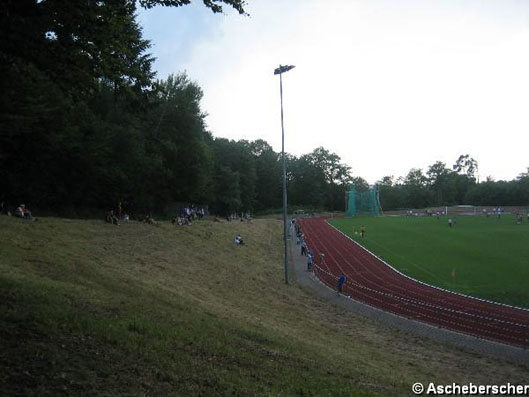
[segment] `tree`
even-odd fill
[[[438,206],[450,204],[454,202],[455,188],[450,182],[454,179],[450,177],[453,172],[446,168],[446,164],[440,161],[437,161],[428,168],[427,174],[429,183],[435,198],[433,204]]]
[[[391,176],[384,176],[383,178],[376,182],[376,184],[379,186],[392,187],[395,185],[395,179],[393,175],[389,175]]]
[[[205,127],[205,115],[199,106],[203,95],[202,89],[195,83],[190,81],[186,74],[175,75],[171,75],[164,81],[157,81],[158,92],[156,102],[151,104],[151,109],[146,134],[149,151],[154,157],[158,158],[157,172],[160,176],[149,182],[156,183],[157,187],[153,190],[166,200],[187,201],[202,203],[209,199],[210,191],[209,187],[212,164],[212,156],[209,143],[211,138]]]
[[[464,174],[453,174],[454,181],[455,191],[455,203],[460,204],[468,204],[466,197],[468,192],[476,183],[475,179]]]
[[[455,172],[465,174],[469,178],[475,179],[478,169],[478,164],[476,160],[469,156],[469,153],[464,155],[460,155],[456,162],[452,167]]]
[[[143,140],[139,133],[141,122],[139,116],[149,106],[143,106],[149,99],[153,74],[151,70],[152,58],[145,53],[150,44],[141,38],[141,30],[135,20],[133,4],[124,0],[112,0],[101,2],[45,0],[37,1],[4,1],[0,6],[0,19],[4,25],[0,34],[1,88],[0,130],[9,132],[0,134],[3,148],[0,153],[0,170],[8,176],[8,189],[12,200],[21,197],[43,207],[54,208],[73,206],[93,206],[117,198],[129,189],[134,190],[137,170],[142,170]]]
[[[249,147],[251,153],[255,160],[256,178],[257,178],[255,192],[255,210],[259,211],[267,209],[280,208],[282,204],[282,165],[279,154],[275,152],[269,144],[262,140],[257,140],[250,143]]]
[[[503,181],[496,182],[492,181],[488,181],[475,185],[467,194],[466,198],[469,203],[475,205],[490,206],[505,205],[509,203],[508,199],[507,199],[508,183]]]
[[[239,173],[230,169],[229,167],[222,165],[218,165],[215,170],[214,175],[214,184],[215,200],[212,202],[211,209],[213,213],[227,216],[239,210],[241,206],[240,191],[240,182]]]
[[[428,189],[428,179],[423,173],[422,169],[412,168],[404,179],[402,187],[403,193],[405,198],[403,207],[410,208],[423,208],[429,205],[430,201],[430,193]]]
[[[529,177],[529,167],[527,167],[525,172],[520,173],[517,177],[517,179],[521,179],[524,178]]]
[[[381,180],[376,183],[379,189],[380,206],[381,206],[383,210],[393,210],[403,208],[407,208],[411,206],[406,204],[406,193],[403,186],[401,178],[396,181],[393,176],[384,176]]]
[[[212,200],[216,179],[219,196],[228,208],[251,208],[255,200],[255,161],[245,142],[235,145],[240,155],[237,166],[224,164],[224,158],[215,163],[213,139],[205,129],[204,115],[200,109],[201,89],[184,75],[171,76],[165,81],[155,81],[148,41],[143,39],[141,29],[135,19],[136,4],[148,8],[155,5],[176,6],[188,4],[189,0],[113,0],[97,1],[75,0],[7,0],[0,3],[0,95],[0,177],[3,182],[4,199],[10,202],[29,201],[34,207],[63,210],[68,207],[87,208],[108,208],[120,199],[133,203],[137,211],[151,211],[172,200],[199,202]],[[204,4],[214,12],[222,12],[222,5],[230,6],[243,14],[245,2],[240,0],[205,0]],[[226,195],[226,189],[233,189],[233,198]]]
[[[0,19],[5,27],[0,35],[0,53],[9,66],[18,59],[32,64],[47,75],[69,95],[75,98],[85,98],[93,94],[100,80],[112,82],[116,92],[124,90],[133,90],[137,93],[149,88],[154,74],[151,69],[153,59],[146,52],[150,46],[149,42],[141,38],[141,29],[135,19],[135,3],[125,0],[90,1],[76,0],[67,1],[57,0],[47,0],[37,1],[24,0],[20,1],[7,1],[0,10]]]
[[[310,154],[307,155],[307,160],[314,166],[322,170],[322,171],[328,184],[347,184],[351,182],[350,167],[340,162],[341,158],[336,154],[330,152],[322,147],[314,149]]]
[[[214,208],[218,208],[221,213],[228,210],[231,212],[250,211],[254,209],[256,193],[256,186],[257,180],[256,173],[255,160],[251,153],[251,146],[248,141],[232,141],[222,138],[218,138],[213,141],[213,148],[215,165],[214,180],[215,192],[214,190],[215,203]],[[234,190],[230,193],[226,190],[225,186],[233,186]],[[227,177],[233,178],[233,181],[226,181]]]
[[[412,168],[407,175],[404,180],[404,184],[409,186],[420,187],[426,187],[428,182],[428,178],[423,173],[422,169]]]
[[[289,162],[288,160],[289,180],[290,183],[287,184],[289,201],[291,205],[309,206],[315,208],[323,208],[325,204],[326,186],[325,174],[321,168],[314,166],[310,155],[302,155],[299,159],[291,157]]]
[[[365,192],[369,190],[369,185],[367,181],[361,177],[357,176],[358,177],[353,177],[351,181],[355,188],[358,192]]]
[[[351,171],[350,167],[340,162],[340,157],[336,154],[330,152],[322,147],[318,147],[306,156],[306,160],[314,167],[320,170],[323,174],[325,182],[325,189],[326,205],[331,211],[335,209],[345,209],[344,197],[348,187],[352,180]]]
[[[246,2],[242,0],[203,0],[204,5],[209,8],[215,13],[219,13],[223,12],[222,3],[231,6],[241,14],[246,14],[244,7],[246,4]],[[173,7],[177,7],[190,4],[192,0],[138,0],[141,6],[148,9],[157,6],[157,5]]]

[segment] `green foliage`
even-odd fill
[[[123,201],[128,213],[160,212],[170,202],[190,202],[209,205],[214,213],[223,214],[246,211],[260,211],[281,206],[282,166],[278,154],[264,141],[246,142],[212,138],[204,122],[205,114],[201,109],[202,89],[184,74],[170,75],[165,81],[155,81],[151,68],[153,60],[148,51],[150,44],[144,39],[135,18],[136,1],[112,0],[100,2],[46,0],[39,2],[23,0],[3,2],[0,6],[0,19],[4,28],[0,34],[1,73],[5,77],[0,83],[0,174],[5,186],[1,199],[7,201],[8,208],[25,201],[35,209],[71,214],[86,208],[98,210],[111,208],[119,201]],[[338,157],[321,147],[301,160],[291,157],[292,165],[289,169],[289,179],[295,192],[291,203],[333,208],[343,206],[343,187],[347,182],[349,168],[339,163]],[[223,3],[244,14],[244,1],[209,1],[203,3],[215,12],[221,12]],[[189,1],[145,1],[138,2],[142,7],[186,5]]]
[[[150,94],[152,60],[145,52],[150,44],[141,38],[141,31],[135,20],[133,5],[126,1],[91,2],[46,0],[41,2],[6,2],[0,9],[2,21],[6,22],[7,29],[3,33],[0,53],[3,77],[0,120],[2,148],[0,155],[1,175],[7,183],[6,198],[11,204],[29,200],[35,207],[65,210],[70,207],[100,207],[133,191],[139,183],[133,172],[144,163],[143,139],[140,135],[141,111]],[[31,42],[30,51],[26,50],[26,42]]]
[[[475,175],[477,168],[477,162],[468,155],[463,155],[458,158],[452,170],[447,168],[445,163],[438,161],[429,166],[425,175],[422,169],[412,168],[406,176],[395,181],[392,176],[386,176],[379,181],[381,207],[385,210],[412,208],[424,208],[434,206],[439,206],[463,204],[488,205],[498,205],[497,198],[490,195],[480,196],[478,192],[485,188],[476,182]],[[501,205],[512,204],[517,204],[503,192],[501,196],[505,199]]]
[[[325,200],[325,175],[322,169],[314,167],[307,155],[303,155],[298,159],[294,159],[290,161],[289,168],[291,170],[292,178],[289,188],[288,196],[290,201],[299,205],[308,206],[322,207]]]
[[[478,164],[476,160],[472,158],[468,153],[464,155],[460,155],[456,162],[452,167],[454,171],[459,173],[463,173],[470,178],[475,178],[476,174],[478,170]]]
[[[188,201],[201,203],[206,201],[211,193],[209,188],[212,157],[209,143],[211,138],[205,128],[204,115],[200,108],[200,101],[203,94],[201,89],[197,84],[190,81],[184,73],[176,76],[170,75],[166,81],[158,81],[157,86],[159,91],[149,115],[148,125],[146,129],[146,138],[149,153],[157,159],[154,178],[150,178],[151,194],[156,194],[160,202],[171,200],[184,202]]]
[[[203,0],[204,5],[209,8],[215,13],[223,12],[222,3],[231,6],[241,14],[246,14],[244,9],[246,2],[242,0]],[[138,0],[141,6],[147,8],[151,8],[157,6],[157,5],[173,7],[177,7],[190,4],[192,0]]]
[[[297,159],[293,158],[289,160],[289,168],[292,169],[291,186],[289,192],[290,201],[299,205],[313,207],[325,207],[331,210],[345,210],[345,193],[349,185],[353,180],[351,174],[350,167],[340,162],[340,157],[334,153],[332,153],[322,147],[318,147],[312,152]]]
[[[358,192],[365,192],[369,190],[369,185],[367,181],[361,177],[356,177],[352,178],[352,183],[355,187]]]
[[[127,213],[162,212],[165,206],[176,201],[209,205],[217,215],[282,207],[282,159],[266,141],[231,141],[212,137],[205,125],[205,114],[200,105],[203,90],[184,74],[171,75],[165,80],[155,81],[148,41],[144,40],[135,16],[136,4],[148,8],[158,5],[176,7],[188,4],[189,0],[111,0],[106,1],[10,0],[0,3],[0,117],[0,175],[3,185],[0,199],[10,208],[24,201],[38,210],[72,214],[76,211],[109,209],[119,201],[124,201]],[[527,175],[522,174],[517,181],[475,183],[477,162],[467,154],[459,157],[451,171],[441,162],[434,163],[427,172],[413,168],[405,179],[386,179],[379,191],[383,210],[465,203],[490,205],[529,204]],[[368,183],[343,163],[338,155],[320,147],[298,158],[286,153],[288,204],[297,207],[345,210],[345,193],[352,182],[360,192],[368,189]],[[245,1],[237,0],[207,0],[203,3],[214,12],[221,12],[224,4],[244,14]]]
[[[255,199],[255,210],[258,211],[275,208],[281,208],[282,202],[282,163],[280,157],[266,141],[258,140],[250,143],[250,150],[255,159],[255,167],[257,180],[256,184]]]
[[[253,211],[254,205],[257,178],[256,174],[255,159],[251,152],[251,145],[246,141],[232,141],[222,138],[214,139],[213,145],[213,149],[215,161],[214,192],[216,200],[213,205],[214,212],[219,214],[226,215],[240,211]]]
[[[494,181],[488,178],[485,182],[477,183],[474,177],[470,177],[465,174],[459,174],[447,169],[442,170],[439,175],[432,173],[432,178],[428,179],[422,174],[422,170],[412,169],[406,178],[394,182],[391,177],[385,177],[379,182],[381,206],[385,210],[412,208],[424,208],[434,206],[440,206],[466,204],[482,206],[529,206],[529,179],[522,174],[518,179],[510,181]],[[435,170],[441,170],[436,165]]]

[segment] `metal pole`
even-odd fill
[[[296,66],[290,65],[280,65],[277,69],[273,70],[275,75],[280,74],[280,87],[281,109],[281,117],[282,139],[282,152],[283,174],[283,228],[284,250],[284,260],[285,282],[287,284],[289,284],[288,260],[287,241],[287,200],[286,177],[286,163],[284,145],[284,127],[283,104],[282,76],[282,73],[291,70]]]
[[[279,73],[280,77],[280,87],[281,109],[281,117],[282,139],[282,153],[283,193],[283,218],[284,258],[285,284],[289,284],[288,260],[287,241],[287,201],[286,178],[286,164],[284,146],[284,132],[283,109],[283,102],[282,79],[282,73]]]

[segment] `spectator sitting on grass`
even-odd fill
[[[244,245],[244,242],[240,235],[241,234],[238,234],[235,239],[235,243],[239,245]]]
[[[112,210],[108,212],[105,218],[105,222],[120,226],[119,225],[119,221],[117,217],[115,215],[113,210]]]
[[[23,206],[23,209],[24,219],[31,220],[36,220],[36,218],[33,218],[31,213],[27,207]]]
[[[189,218],[187,217],[182,219],[182,225],[191,225],[193,224],[191,218]]]
[[[246,213],[241,214],[241,222],[244,221],[249,222],[247,223],[252,223],[252,221],[251,216],[249,212],[244,212]]]
[[[18,217],[23,218],[24,216],[23,208],[24,204],[22,204],[16,208],[15,213],[14,213],[16,217]]]
[[[15,212],[15,216],[22,218],[26,220],[36,220],[36,218],[33,218],[31,213],[27,207],[23,204],[20,205],[20,206],[16,208]]]
[[[172,220],[172,224],[176,226],[179,226],[187,224],[187,218],[182,217],[178,216],[179,217],[174,217]]]
[[[186,206],[183,211],[184,218],[186,218],[189,222],[190,223],[192,222],[194,215],[193,217],[193,213],[192,208]]]

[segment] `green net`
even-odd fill
[[[350,191],[347,192],[347,207],[346,214],[350,216],[365,215],[373,215],[377,216],[380,215],[380,207],[378,190],[376,186],[370,188],[366,191],[358,192],[354,186],[352,186]]]

